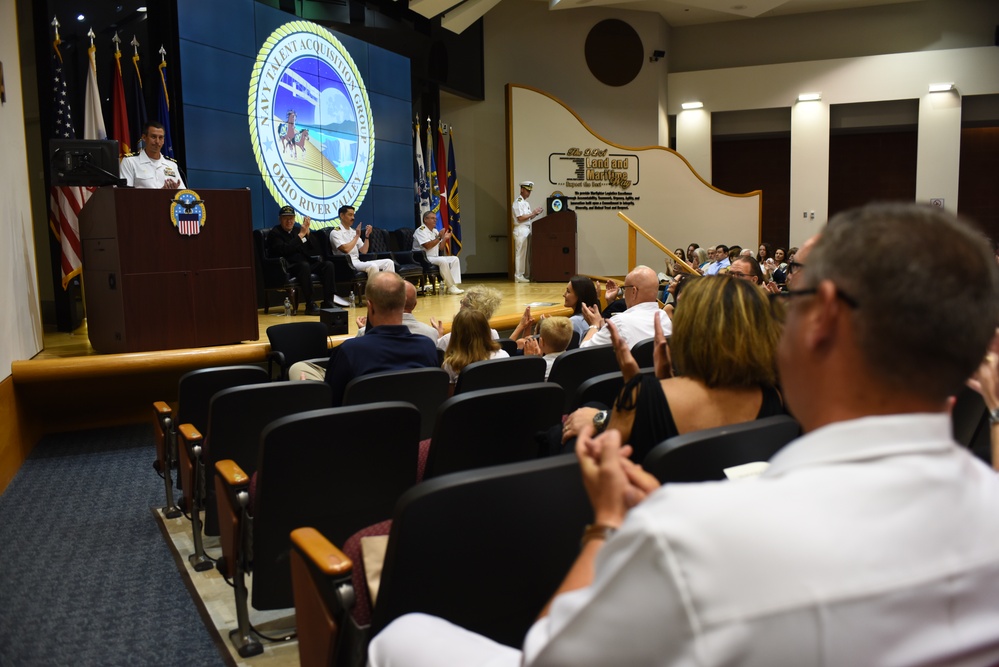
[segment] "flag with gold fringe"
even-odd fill
[[[165,58],[165,49],[161,46],[159,52],[161,55],[161,63],[158,65],[160,78],[160,85],[158,97],[158,106],[159,122],[164,126],[164,145],[161,152],[164,155],[171,158],[175,158],[171,134],[169,97],[166,74],[167,64]]]
[[[116,32],[113,40],[115,44],[115,66],[113,78],[112,111],[112,138],[119,142],[119,159],[132,151],[128,115],[121,69],[121,62],[120,39]]]
[[[452,234],[450,246],[450,254],[458,256],[462,247],[461,237],[460,212],[458,190],[458,177],[455,163],[453,141],[454,130],[452,126],[448,131],[449,138],[448,153],[447,186],[449,210],[449,223]]]

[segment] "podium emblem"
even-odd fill
[[[181,190],[170,203],[170,217],[173,224],[181,235],[197,235],[205,224],[207,216],[205,205],[196,192],[192,190]]]
[[[562,210],[562,201],[559,197],[553,200],[551,206],[553,212],[557,213]]]

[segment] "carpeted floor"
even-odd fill
[[[151,426],[145,424],[45,437],[38,445],[0,499],[0,665],[15,667],[62,665],[193,665],[206,666],[227,664],[197,610],[150,508],[164,503],[163,483],[150,468],[154,455]]]

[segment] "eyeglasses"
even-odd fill
[[[793,274],[805,268],[805,264],[803,264],[792,260],[787,263],[787,271],[788,275]]]
[[[736,271],[728,270],[724,275],[735,277],[740,279],[747,280],[752,279],[752,275]]]
[[[816,295],[819,288],[807,288],[809,289],[795,290],[768,294],[769,299],[773,302],[783,302],[796,297]],[[836,287],[835,296],[851,308],[856,309],[860,307],[859,303],[856,299],[842,291],[840,288]]]
[[[633,285],[625,284],[621,286],[621,289],[624,289],[633,288],[637,290],[639,288],[635,285]]]

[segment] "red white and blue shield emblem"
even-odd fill
[[[205,205],[196,192],[192,190],[181,190],[170,203],[170,214],[171,220],[181,235],[197,235],[205,224],[207,216]]]

